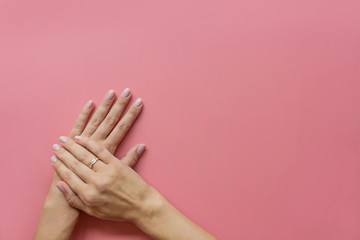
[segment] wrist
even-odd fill
[[[53,181],[51,185],[48,193],[45,200],[44,204],[43,209],[49,211],[61,211],[63,216],[73,216],[77,217],[78,216],[80,212],[76,209],[70,206],[65,199],[62,193],[57,189],[56,184],[57,181]]]
[[[76,222],[80,214],[80,211],[74,208],[69,205],[68,204],[63,195],[56,187],[54,183],[53,183],[50,188],[43,205],[42,215],[45,215],[55,219],[51,221],[56,221],[57,218],[60,221],[65,221],[70,223],[72,222]]]
[[[48,232],[52,232],[56,235],[57,231],[61,232],[67,229],[71,228],[71,226],[75,226],[80,214],[79,210],[72,207],[68,204],[63,195],[56,187],[56,182],[60,179],[55,172],[54,178],[50,186],[49,191],[44,202],[41,214],[37,231],[37,235],[47,234]]]
[[[45,239],[60,239],[62,240],[69,239],[72,232],[76,224],[79,217],[80,212],[76,209],[69,206],[64,198],[60,192],[56,188],[54,184],[52,184],[49,191],[44,203],[38,225],[34,239],[38,240]]]
[[[155,219],[159,218],[159,216],[163,214],[168,205],[167,201],[157,190],[152,187],[150,187],[148,193],[146,197],[139,206],[139,208],[135,217],[132,221],[134,224],[142,230],[146,232],[146,229],[151,227],[151,225],[154,221]]]

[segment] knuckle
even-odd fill
[[[67,203],[71,206],[75,206],[75,201],[72,197],[68,196],[66,198]]]
[[[85,137],[83,136],[81,141],[80,144],[83,145],[88,145],[89,144],[89,140],[90,138],[89,137]]]
[[[116,177],[119,181],[120,180],[124,178],[126,174],[126,169],[127,171],[125,164],[123,164],[120,162],[116,163],[118,164],[114,164],[114,168],[111,170],[110,171],[110,175],[115,179]]]
[[[100,214],[96,207],[89,207],[87,210],[87,214],[97,218],[101,219]]]
[[[121,109],[125,108],[130,98],[125,98],[127,99],[122,98],[119,98],[118,102],[117,100],[117,104],[120,108]]]
[[[116,146],[109,145],[107,148],[111,153],[114,153],[116,150]]]
[[[68,137],[68,140],[64,143],[62,144],[66,147],[71,149],[68,150],[71,150],[72,146],[73,148],[75,144],[70,137],[69,139]]]
[[[73,130],[82,130],[83,128],[83,123],[81,122],[82,123],[78,122],[73,126]]]
[[[112,142],[104,141],[102,144],[102,145],[104,148],[109,150],[112,149],[113,145],[113,144],[110,143]]]
[[[120,122],[118,126],[119,131],[122,132],[127,132],[128,128],[129,130],[130,124],[126,121],[122,122]]]
[[[132,155],[128,157],[128,160],[129,166],[134,166],[137,161],[138,157],[134,155]]]
[[[77,158],[83,161],[85,160],[90,161],[91,159],[91,157],[86,152],[82,151],[81,151],[77,154]]]
[[[129,114],[130,114],[132,118],[136,118],[140,113],[142,111],[143,105],[142,103],[139,107],[132,106],[132,107],[129,112]]]
[[[103,146],[97,145],[96,148],[96,152],[95,150],[96,155],[104,155],[106,152],[107,151],[105,147]]]
[[[72,179],[72,175],[70,171],[64,171],[62,177],[65,182],[70,182]]]
[[[107,219],[107,215],[104,213],[100,211],[97,211],[96,213],[96,217],[100,219],[105,219],[103,220]]]
[[[106,100],[102,102],[103,107],[106,108],[112,105],[114,98],[110,99],[111,100],[107,99]]]
[[[100,178],[95,181],[94,184],[96,189],[100,192],[105,192],[108,188],[111,182],[109,177],[104,177],[102,178],[100,180]]]
[[[82,129],[86,123],[87,122],[88,118],[87,114],[83,113],[81,113],[79,117],[76,121],[74,126],[73,129]]]
[[[79,161],[75,160],[71,162],[70,166],[72,171],[76,171],[74,170],[81,168],[80,163]]]
[[[141,109],[142,108],[140,108],[135,107],[130,110],[132,111],[129,111],[129,115],[131,116],[128,116],[132,119],[136,118],[139,113],[140,113]]]
[[[107,173],[106,173],[108,177],[107,180],[108,182],[106,183],[111,184],[111,182],[115,181],[116,177],[117,179],[118,172],[116,168],[117,167],[109,167],[111,168],[107,168]],[[110,163],[109,166],[111,166]]]
[[[95,190],[89,190],[85,192],[84,196],[84,200],[86,204],[86,205],[91,206],[95,206],[97,203],[98,199],[98,195]]]
[[[114,125],[116,122],[116,117],[114,116],[109,115],[109,117],[108,115],[104,121],[105,124],[108,125]]]
[[[100,125],[101,121],[101,119],[97,117],[93,117],[90,122],[91,124],[96,126]]]

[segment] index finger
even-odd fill
[[[87,188],[88,185],[74,173],[68,168],[67,168],[65,164],[60,161],[56,156],[52,156],[50,159],[53,167],[55,170],[59,175],[71,188],[74,192],[80,196],[81,196],[83,191]]]
[[[89,100],[83,108],[76,121],[69,135],[70,138],[72,138],[77,135],[81,135],[81,134],[85,128],[88,120],[94,108],[94,105],[92,100]]]

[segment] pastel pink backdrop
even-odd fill
[[[313,0],[204,1],[200,0],[182,1],[25,1],[1,0],[0,5],[0,53],[1,109],[0,239],[31,239],[35,231],[41,208],[51,180],[53,170],[48,160],[52,153],[51,146],[61,135],[68,134],[82,106],[91,98],[98,104],[108,89],[115,89],[118,94],[127,86],[134,92],[133,100],[142,96],[145,109],[117,154],[121,157],[134,144],[146,142],[148,149],[136,168],[140,175],[161,192],[180,210],[200,225],[222,239],[234,239],[351,240],[360,239],[360,107],[360,2],[356,0],[327,1]],[[102,221],[82,215],[72,239],[149,239],[143,233],[130,224]]]

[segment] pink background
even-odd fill
[[[193,1],[25,1],[1,0],[0,5],[0,53],[1,109],[0,239],[31,239],[35,231],[41,208],[51,180],[53,170],[48,160],[52,153],[51,146],[61,135],[68,134],[82,106],[91,98],[98,104],[108,89],[115,89],[119,94],[127,86],[133,91],[133,102],[138,96],[144,99],[144,111],[117,155],[122,156],[132,145],[143,142],[147,144],[148,150],[136,168],[139,174],[166,196],[175,206],[200,225],[222,239],[307,239],[347,240],[360,239],[360,107],[360,2],[356,0],[323,0]],[[149,239],[131,224],[103,221],[82,215],[72,239]]]

